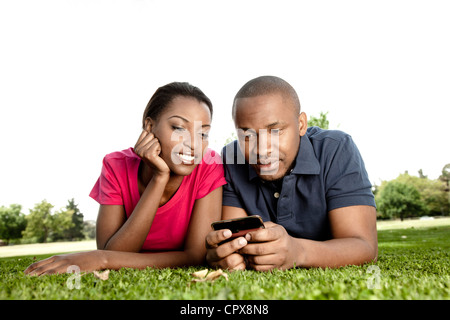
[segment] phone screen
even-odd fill
[[[233,234],[237,233],[241,233],[241,231],[253,230],[254,229],[264,228],[264,224],[260,216],[255,215],[246,217],[233,219],[217,221],[212,224],[213,229],[216,230],[226,229],[230,229]]]

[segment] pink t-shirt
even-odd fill
[[[180,187],[168,202],[158,208],[148,235],[142,247],[142,251],[158,251],[181,250],[183,247],[188,228],[191,215],[195,201],[205,196],[215,189],[227,183],[226,182],[220,155],[208,148],[201,163],[196,166],[191,174],[183,177]],[[123,205],[127,216],[131,215],[140,198],[138,187],[138,170],[141,159],[134,153],[133,148],[111,153],[104,157],[102,171],[90,194],[93,199],[104,205]]]

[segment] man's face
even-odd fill
[[[240,98],[235,101],[235,110],[234,119],[236,128],[238,132],[238,136],[240,148],[245,157],[246,161],[252,166],[261,179],[271,181],[282,178],[292,167],[296,158],[299,147],[300,137],[305,134],[307,125],[305,113],[298,115],[295,108],[289,100],[285,100],[279,93],[246,98]]]

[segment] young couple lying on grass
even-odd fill
[[[352,264],[357,265],[376,260],[378,251],[375,202],[363,161],[350,136],[340,131],[325,130],[315,127],[308,128],[306,114],[300,111],[300,102],[294,89],[284,80],[271,76],[263,76],[249,81],[236,94],[232,107],[232,115],[239,138],[224,148],[221,156],[207,148],[213,110],[211,101],[201,90],[187,83],[171,83],[158,89],[148,103],[143,116],[143,130],[134,147],[107,155],[104,159],[101,174],[89,195],[100,203],[97,221],[97,250],[56,256],[32,264],[24,272],[31,275],[64,273],[70,265],[76,265],[83,271],[128,268],[162,268],[207,264],[229,270],[253,269],[262,271],[298,267],[337,267]],[[231,230],[212,231],[211,223],[218,220],[242,217],[256,214],[263,218],[265,227],[229,241],[224,241],[231,237]]]

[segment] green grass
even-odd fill
[[[0,299],[49,299],[53,300],[78,299],[82,300],[137,299],[150,299],[154,300],[167,299],[193,300],[234,299],[242,300],[319,299],[443,299],[448,300],[450,296],[450,279],[449,272],[450,250],[450,225],[427,228],[414,228],[385,230],[379,231],[379,258],[375,266],[379,268],[377,273],[368,273],[371,264],[360,266],[351,266],[335,269],[296,269],[266,273],[250,271],[228,273],[228,282],[223,276],[214,282],[204,282],[192,283],[192,272],[203,269],[202,267],[157,270],[149,268],[145,270],[122,269],[118,271],[111,271],[109,279],[104,281],[96,278],[93,274],[84,274],[80,280],[80,289],[69,289],[67,285],[70,274],[36,277],[23,275],[23,270],[34,261],[32,256],[8,258],[0,259]],[[369,288],[377,276],[380,288]],[[39,260],[51,255],[36,256]]]

